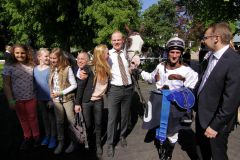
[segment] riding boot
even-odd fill
[[[175,144],[176,143],[170,143],[167,139],[164,143],[159,145],[159,159],[162,160],[171,160],[173,151]]]
[[[168,141],[167,140],[166,147],[165,156],[165,160],[171,160],[172,159],[172,155],[175,144],[176,143],[172,143]]]

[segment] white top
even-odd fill
[[[72,70],[70,66],[68,72],[68,80],[70,84],[70,86],[69,87],[64,89],[64,90],[61,92],[65,95],[77,88],[77,84]],[[58,72],[57,71],[57,67],[54,72],[53,79],[53,92],[60,92],[60,87],[58,82],[59,78]],[[59,100],[59,97],[56,97],[55,100]]]
[[[152,73],[147,73],[149,72],[142,71],[141,75],[144,80],[149,82],[152,83],[156,83],[156,87],[159,89],[161,89],[164,85],[168,85],[170,90],[175,89],[177,89],[183,86],[193,89],[195,86],[198,80],[198,73],[196,72],[188,66],[185,66],[183,65],[178,68],[171,70],[166,69],[166,73],[164,68],[165,68],[163,63],[160,63]],[[184,77],[185,79],[184,83],[182,80],[170,80],[169,81],[168,76],[172,74],[178,74]],[[155,75],[159,72],[160,80],[156,82],[155,79]]]
[[[120,55],[122,59],[127,76],[128,80],[128,84],[132,84],[132,82],[131,77],[129,71],[128,67],[129,69],[129,64],[127,60],[123,51],[122,49],[120,52],[120,53],[117,53],[115,49],[111,49],[109,52],[109,59],[108,61],[111,68],[112,79],[111,80],[110,84],[118,86],[123,86],[122,78],[121,75],[118,62],[118,54],[120,54]]]

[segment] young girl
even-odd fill
[[[20,148],[22,151],[30,148],[32,138],[34,141],[34,145],[37,146],[40,134],[39,130],[37,113],[36,106],[37,102],[35,98],[33,80],[33,70],[34,66],[32,54],[29,49],[26,45],[17,44],[13,46],[13,61],[9,64],[4,66],[3,74],[4,84],[4,91],[8,101],[10,108],[15,110],[22,127],[24,136],[24,140]]]
[[[74,89],[76,89],[77,85],[73,72],[66,58],[64,57],[63,52],[60,48],[55,48],[51,51],[50,58],[50,72],[49,83],[51,96],[55,105],[54,108],[56,118],[57,128],[58,138],[57,136],[58,141],[58,145],[55,150],[53,154],[60,154],[62,151],[64,144],[64,120],[65,112],[69,125],[73,125],[75,121],[73,105],[74,93]],[[65,151],[67,153],[71,153],[74,149],[74,144],[72,140],[70,144]]]
[[[88,78],[84,80],[78,80],[78,87],[77,94],[75,102],[75,112],[79,112],[82,108],[84,118],[86,123],[87,131],[89,136],[88,136],[90,143],[90,147],[92,147],[91,145],[94,140],[93,135],[95,130],[96,153],[99,158],[102,154],[101,137],[102,122],[103,100],[103,96],[107,89],[108,84],[108,80],[111,75],[110,71],[110,67],[108,64],[108,49],[106,45],[101,44],[95,47],[94,51],[93,66],[93,73],[91,70],[88,74]],[[86,61],[88,56],[86,52],[83,52],[78,55],[77,61],[81,70],[80,62],[81,60],[85,56]],[[89,68],[91,66],[86,66]],[[94,120],[94,122],[91,121]]]
[[[42,142],[41,141],[41,145],[48,145],[48,148],[55,148],[56,146],[56,138],[55,140],[56,134],[56,122],[53,108],[53,104],[50,95],[50,91],[48,83],[50,69],[49,64],[49,51],[45,48],[41,48],[37,53],[37,57],[39,64],[34,69],[34,76],[36,89],[36,93],[38,102],[38,106],[39,106],[42,113],[42,118],[45,132],[45,136]]]

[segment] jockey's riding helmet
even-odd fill
[[[184,40],[178,37],[174,37],[170,39],[169,39],[167,43],[166,42],[166,47],[167,51],[171,51],[169,50],[175,49],[180,50],[183,54],[183,52],[185,48],[185,44]]]

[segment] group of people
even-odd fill
[[[192,155],[191,159],[216,160],[228,160],[227,147],[228,137],[234,126],[237,115],[237,111],[239,104],[240,78],[240,57],[229,45],[232,35],[228,24],[224,22],[211,25],[206,31],[202,40],[209,50],[209,56],[204,60],[208,63],[202,63],[202,73],[198,74],[189,66],[182,61],[182,56],[185,49],[185,42],[180,38],[176,37],[172,38],[166,43],[167,55],[167,60],[160,63],[152,73],[150,73],[129,66],[135,63],[127,56],[127,50],[124,50],[124,35],[119,31],[115,31],[111,36],[112,49],[108,50],[107,46],[102,44],[95,46],[93,54],[93,59],[90,63],[89,55],[85,52],[80,52],[77,57],[77,63],[78,67],[75,72],[71,67],[60,48],[55,48],[50,51],[46,49],[40,49],[37,54],[38,61],[38,65],[34,64],[31,49],[24,45],[14,45],[12,48],[13,62],[5,64],[3,72],[4,84],[4,89],[10,108],[15,110],[21,124],[24,135],[24,140],[20,149],[25,149],[29,147],[30,143],[38,146],[40,139],[40,134],[37,113],[37,105],[41,108],[43,119],[45,136],[41,141],[41,145],[48,145],[48,148],[55,148],[54,153],[59,155],[63,150],[65,141],[64,122],[66,117],[69,125],[73,125],[75,121],[75,114],[82,112],[85,120],[90,147],[96,151],[97,156],[101,156],[103,152],[102,147],[102,127],[103,106],[107,105],[108,111],[107,138],[106,142],[107,146],[107,157],[114,157],[116,143],[118,138],[121,146],[126,148],[127,144],[126,139],[130,112],[130,108],[132,97],[134,90],[134,82],[132,78],[132,74],[140,74],[143,80],[156,84],[157,90],[174,90],[183,87],[189,88],[195,95],[196,102],[194,109],[196,112],[196,144],[200,148],[200,152]],[[168,126],[166,139],[162,146],[163,151],[159,159],[166,160],[171,160],[174,146],[178,139],[179,130],[191,127],[192,116],[191,112],[181,109],[174,103],[171,107],[168,120]],[[65,150],[66,153],[70,153],[75,149],[76,143],[70,136],[70,143]],[[107,104],[103,102],[103,95],[107,95]],[[117,137],[118,130],[121,137]]]
[[[191,156],[190,159],[217,160],[227,160],[227,146],[229,134],[233,130],[237,120],[238,107],[240,102],[238,97],[240,86],[239,76],[240,68],[240,57],[234,49],[230,47],[230,42],[232,35],[229,25],[223,21],[209,26],[204,35],[202,42],[209,50],[208,57],[204,57],[205,63],[201,63],[201,72],[199,75],[181,61],[181,57],[183,53],[184,45],[184,41],[178,38],[174,38],[169,40],[166,45],[168,53],[168,57],[166,62],[160,63],[152,73],[141,72],[143,79],[151,82],[155,82],[158,89],[163,90],[167,89],[172,90],[180,88],[184,86],[193,90],[196,100],[194,109],[196,112],[196,139],[192,140],[196,142],[195,151],[201,151]],[[181,129],[185,129],[186,124],[181,122],[189,122],[185,116],[186,111],[182,110],[174,104],[171,108],[168,121],[167,140],[162,145],[162,153],[159,159],[167,160],[171,159],[174,146],[178,139],[178,133]]]
[[[113,49],[109,51],[106,45],[101,44],[96,46],[94,50],[93,59],[91,62],[87,52],[80,52],[77,57],[77,68],[75,73],[60,48],[53,48],[50,52],[47,48],[42,48],[37,51],[37,65],[33,57],[32,49],[26,45],[18,44],[13,45],[11,52],[8,56],[13,58],[5,63],[2,75],[4,80],[4,91],[10,108],[15,110],[23,131],[24,139],[20,147],[21,150],[28,150],[31,146],[46,145],[49,149],[54,148],[54,154],[60,154],[63,150],[67,139],[70,139],[69,145],[65,150],[66,153],[71,153],[76,148],[76,143],[72,137],[66,137],[65,128],[65,116],[69,126],[73,126],[75,122],[75,114],[82,112],[86,124],[87,132],[90,148],[96,150],[97,157],[103,154],[102,147],[102,133],[103,97],[108,89],[109,108],[107,136],[108,134],[107,143],[109,146],[108,155],[113,157],[116,140],[117,127],[120,123],[121,137],[121,141],[124,148],[127,145],[126,136],[131,99],[133,88],[127,61],[123,51],[124,38],[121,32],[117,31],[112,34],[111,43],[112,41]],[[39,129],[38,108],[40,109],[44,127],[44,132],[43,140]],[[119,113],[121,116],[121,122],[118,122]],[[122,80],[121,76],[127,76]]]

